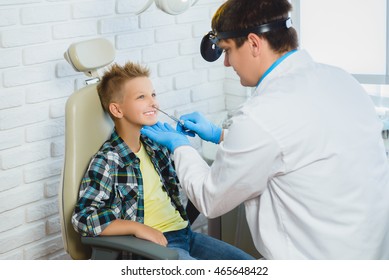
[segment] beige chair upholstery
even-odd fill
[[[94,84],[86,87],[81,90],[74,93],[68,100],[66,105],[65,150],[65,157],[63,177],[63,183],[61,205],[62,207],[61,212],[64,221],[62,230],[65,248],[74,259],[82,259],[89,258],[90,252],[81,242],[79,234],[74,231],[71,222],[72,213],[77,200],[80,183],[91,158],[98,150],[104,141],[108,138],[113,127],[112,122],[107,115],[103,112],[96,89],[96,85]]]

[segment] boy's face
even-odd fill
[[[158,103],[156,99],[156,94],[153,86],[151,80],[147,77],[139,77],[132,79],[125,82],[122,89],[122,93],[123,97],[122,102],[116,103],[121,113],[116,117],[124,121],[130,125],[135,127],[140,128],[145,125],[154,125],[157,121],[157,110],[152,106],[157,106],[158,108]]]

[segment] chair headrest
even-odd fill
[[[65,58],[75,71],[84,72],[88,76],[95,76],[97,70],[112,63],[115,57],[115,50],[112,44],[108,39],[101,38],[94,39],[78,42],[71,44],[67,50],[64,54]]]

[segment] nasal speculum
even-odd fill
[[[184,121],[179,119],[172,115],[171,115],[155,106],[153,106],[154,108],[167,116],[171,119],[173,120],[183,127],[184,127]]]

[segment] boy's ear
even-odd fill
[[[123,113],[119,104],[115,103],[110,103],[109,106],[109,110],[112,115],[117,118],[121,118],[123,117]]]

